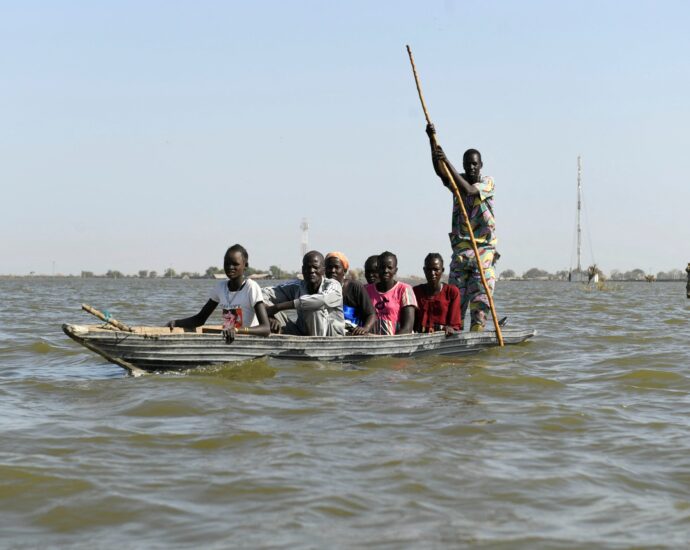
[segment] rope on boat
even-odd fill
[[[107,310],[105,313],[98,310],[87,304],[82,304],[82,309],[100,319],[106,323],[111,325],[120,330],[127,332],[135,332],[132,328],[125,324],[113,318]]]

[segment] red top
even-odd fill
[[[427,284],[422,284],[412,287],[418,304],[415,321],[415,332],[427,332],[439,330],[446,326],[449,326],[456,330],[462,330],[462,321],[460,313],[460,294],[458,288],[453,285],[447,284],[443,284],[440,292],[434,296],[427,296]]]

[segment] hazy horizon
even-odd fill
[[[84,273],[87,273],[86,278],[167,278],[166,270],[172,268],[175,274],[170,278],[179,278],[183,275],[187,275],[193,278],[207,278],[205,274],[208,267],[215,267],[220,268],[220,266],[209,266],[204,270],[180,271],[171,266],[165,270],[137,270],[133,272],[124,272],[117,269],[111,269],[105,272],[82,271],[78,273],[40,273],[32,272],[25,274],[0,273],[0,277],[4,278],[27,277],[54,277],[81,278],[85,277]],[[631,274],[637,271],[641,271],[646,275],[650,274],[656,276],[662,274],[666,275],[679,274],[679,278],[667,280],[680,280],[685,281],[687,276],[683,269],[677,268],[666,271],[649,272],[640,267],[623,271],[615,268],[609,271],[602,271],[605,277],[609,278],[616,276]],[[564,272],[561,270],[549,272],[537,266],[532,267],[519,273],[509,267],[499,271],[500,278],[513,278],[513,276],[505,274],[513,270],[515,278],[523,278],[528,272],[533,270],[546,271],[549,276],[556,276]],[[424,279],[424,275],[421,270],[417,273],[399,273],[398,278],[407,278]],[[363,269],[353,265],[351,271],[356,271],[363,280]],[[256,272],[260,274],[268,273],[270,269],[262,267]],[[116,272],[120,275],[116,277],[109,277],[108,272]],[[147,276],[140,276],[139,271],[147,271]],[[301,277],[298,271],[291,272],[285,271]],[[586,269],[582,268],[581,273],[586,273]],[[281,277],[286,280],[292,277]],[[449,274],[445,271],[444,278]],[[155,276],[148,274],[154,272]]]

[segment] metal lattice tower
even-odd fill
[[[582,250],[582,228],[580,224],[580,213],[582,209],[582,184],[580,180],[580,176],[582,172],[582,166],[580,163],[580,157],[578,154],[577,159],[577,270],[581,272],[582,268],[580,264],[580,257]]]
[[[300,227],[302,231],[301,246],[301,256],[303,257],[307,253],[308,247],[308,235],[309,225],[307,219],[303,217]]]

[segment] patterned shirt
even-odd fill
[[[482,176],[480,181],[472,185],[480,192],[476,195],[462,195],[465,207],[468,214],[478,248],[496,248],[497,240],[495,229],[495,220],[493,210],[493,202],[495,186],[493,178],[486,176]],[[456,197],[453,193],[452,231],[449,235],[453,252],[458,253],[472,248],[470,238],[465,226],[464,218]]]

